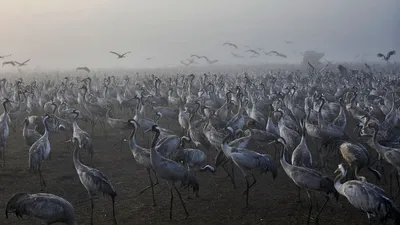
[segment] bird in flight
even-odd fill
[[[91,71],[88,67],[78,67],[77,66],[76,71],[82,70],[87,72],[88,73],[92,72]]]
[[[238,48],[237,45],[236,45],[232,43],[226,42],[222,45],[226,45],[231,46],[237,49]]]
[[[10,57],[12,55],[10,54],[8,55],[6,55],[0,56],[0,59],[7,58],[5,57]]]
[[[7,64],[14,66],[15,66],[15,62],[13,61],[6,61],[2,63],[2,67],[5,65],[9,65]]]
[[[255,54],[260,55],[258,52],[252,49],[248,49],[250,50],[246,50],[245,52],[251,52]]]
[[[244,56],[238,55],[232,52],[230,53],[235,57],[240,58],[244,58]]]
[[[123,53],[125,54],[121,54],[111,51],[109,52],[116,55],[117,55],[118,58],[117,59],[125,58],[125,55],[132,52],[129,52],[131,51],[127,52]]]
[[[25,64],[31,60],[29,59],[25,61],[21,63],[20,63],[16,61],[13,62],[19,66],[17,67],[25,66],[28,64]]]
[[[198,64],[197,61],[196,63],[194,59],[187,58],[189,59],[187,59],[190,64]]]
[[[271,51],[267,53],[266,54],[266,55],[270,55],[271,53],[274,54],[276,55],[274,56],[278,56],[283,58],[287,58],[287,56],[283,54],[276,51]]]
[[[204,56],[192,55],[190,56],[192,57],[196,57],[198,59],[205,58],[205,59],[208,57]]]
[[[209,60],[207,57],[203,56],[203,58],[205,58],[208,64],[212,65],[213,64],[219,61],[220,60]]]
[[[285,41],[287,40],[283,41],[287,44],[291,44],[293,42],[291,41]]]
[[[146,60],[150,60],[154,58],[154,56],[146,58]]]
[[[384,59],[382,60],[388,61],[392,55],[395,55],[396,51],[394,50],[390,51],[389,51],[386,56],[381,53],[379,53],[378,52],[377,57],[382,58]]]
[[[190,60],[189,62],[186,62],[182,60],[181,61],[180,60],[181,64],[185,65],[187,67],[191,64]]]

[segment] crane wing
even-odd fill
[[[131,51],[127,51],[129,52],[126,52],[122,55],[125,56],[127,54],[131,53]]]
[[[383,57],[385,56],[381,53],[379,53],[378,52],[377,57]]]
[[[392,55],[395,55],[396,51],[394,50],[389,52],[388,52],[386,57],[387,57],[388,60]]]
[[[109,52],[118,56],[122,56],[121,55],[115,52],[111,51]]]
[[[30,61],[30,59],[27,60],[21,64],[24,64]]]

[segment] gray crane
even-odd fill
[[[367,213],[369,224],[371,224],[371,216],[376,217],[381,223],[386,224],[386,220],[390,218],[395,220],[395,224],[400,224],[400,212],[392,201],[384,191],[384,190],[377,186],[366,181],[352,180],[345,182],[342,185],[341,181],[343,181],[346,176],[347,171],[345,169],[342,164],[339,164],[338,168],[334,173],[340,171],[340,174],[336,177],[334,185],[337,192],[341,195],[345,196],[350,203],[356,208],[366,213]]]
[[[73,128],[73,138],[77,138],[80,148],[82,148],[87,149],[92,161],[93,155],[93,148],[92,141],[90,135],[79,127],[77,123],[77,119],[80,115],[80,113],[78,110],[74,109],[70,114],[74,114],[76,115],[73,120],[72,124]]]
[[[17,217],[21,217],[21,218],[25,215],[39,219],[45,224],[48,225],[59,222],[68,225],[77,225],[76,215],[72,204],[63,198],[52,194],[44,193],[31,194],[27,193],[15,193],[7,203],[5,214],[7,219],[9,213],[15,213]]]
[[[23,135],[25,142],[28,146],[32,146],[42,135],[38,132],[36,130],[32,129],[29,128],[29,122],[28,118],[25,118],[24,120]]]
[[[193,192],[197,193],[199,190],[199,185],[197,179],[193,176],[190,173],[183,165],[172,160],[162,157],[156,150],[157,139],[158,139],[160,135],[160,131],[158,125],[153,125],[152,130],[155,134],[152,143],[150,153],[150,157],[151,163],[157,175],[164,179],[168,181],[171,196],[170,205],[170,219],[172,219],[173,190],[174,188],[178,195],[186,215],[185,219],[189,215],[184,202],[183,203],[182,197],[175,185],[175,181],[181,181],[184,186],[188,187],[193,187]]]
[[[117,194],[110,180],[100,171],[94,168],[89,167],[80,162],[80,158],[79,154],[80,144],[78,138],[73,137],[73,143],[75,144],[75,148],[73,154],[73,162],[77,173],[82,184],[88,192],[90,198],[91,204],[91,225],[93,225],[93,214],[94,204],[93,197],[98,193],[102,193],[110,196],[112,200],[113,221],[115,225],[117,224],[115,213],[115,198]]]
[[[337,199],[339,195],[334,186],[333,180],[319,172],[313,169],[304,167],[296,166],[289,164],[286,159],[286,141],[281,137],[277,139],[277,143],[282,144],[283,148],[281,151],[281,157],[280,162],[285,172],[292,180],[298,187],[305,189],[310,201],[307,224],[309,224],[310,220],[311,212],[313,207],[312,200],[310,195],[310,191],[317,191],[325,194],[326,200],[323,205],[318,212],[315,218],[316,223],[318,224],[318,219],[320,214],[325,206],[329,200],[329,194],[333,193]]]
[[[42,161],[48,159],[49,155],[50,155],[51,147],[48,137],[49,133],[46,121],[51,117],[47,114],[43,116],[43,123],[45,127],[45,131],[43,135],[30,147],[29,152],[29,168],[35,172],[36,170],[39,174],[41,190],[43,189],[43,186],[46,187],[46,183],[42,175],[41,168]]]
[[[7,106],[6,104],[10,102],[11,102],[8,98],[4,98],[2,104],[4,111],[3,117],[1,118],[0,123],[0,140],[1,156],[3,160],[3,166],[5,166],[5,157],[6,145],[7,139],[9,135],[9,116]]]
[[[131,124],[132,128],[132,131],[129,138],[129,146],[135,160],[138,164],[145,168],[148,174],[150,183],[150,186],[147,187],[141,190],[139,194],[140,195],[145,191],[151,188],[152,192],[153,202],[153,206],[156,206],[155,198],[154,193],[154,186],[158,185],[158,180],[157,175],[153,168],[151,164],[150,157],[150,151],[147,149],[137,145],[135,136],[136,132],[140,126],[139,125],[136,120],[132,119],[127,120]],[[154,184],[151,175],[151,170],[155,175],[156,181]]]

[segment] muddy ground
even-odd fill
[[[258,181],[250,193],[250,208],[245,208],[245,196],[241,195],[246,185],[243,177],[236,168],[236,178],[237,188],[233,189],[231,184],[225,173],[221,168],[215,175],[208,173],[198,173],[198,178],[200,185],[200,198],[186,199],[187,194],[186,190],[180,189],[190,215],[184,220],[185,214],[176,195],[175,198],[172,221],[169,220],[169,205],[170,197],[167,183],[160,179],[160,185],[155,187],[157,206],[153,207],[152,203],[151,190],[138,197],[138,192],[149,184],[147,172],[135,162],[126,142],[121,150],[113,145],[118,138],[119,133],[110,131],[106,139],[98,128],[93,136],[94,150],[93,165],[109,177],[117,190],[116,211],[118,224],[124,225],[143,224],[274,224],[306,224],[309,202],[304,191],[301,192],[301,202],[297,203],[297,188],[280,167],[277,178],[273,180],[270,173],[261,175],[255,172]],[[86,191],[80,182],[73,165],[72,158],[73,147],[59,142],[65,139],[65,134],[53,134],[50,139],[52,155],[51,159],[44,162],[42,167],[43,175],[47,182],[46,192],[58,195],[68,200],[74,205],[78,220],[78,224],[90,224],[90,202]],[[7,201],[15,192],[24,192],[35,193],[40,191],[39,175],[30,173],[28,169],[28,148],[24,143],[22,133],[22,127],[17,127],[17,133],[10,131],[6,156],[6,168],[0,168],[0,212],[4,212]],[[366,214],[360,212],[350,205],[345,198],[341,197],[338,202],[331,200],[326,206],[320,217],[320,224],[328,225],[343,224],[368,224]],[[95,213],[94,225],[112,225],[112,219],[111,198],[100,196],[95,203]],[[4,213],[0,213],[0,224],[40,224],[40,222],[29,218],[18,219],[15,215],[11,215],[6,219]],[[257,151],[274,154],[274,147],[266,147]],[[142,135],[138,133],[139,145],[147,146],[148,140],[142,140]],[[320,206],[324,200],[323,195],[316,194]],[[208,156],[211,163],[215,155],[215,151],[210,151]],[[82,150],[83,162],[88,160],[87,154]],[[371,177],[370,173],[365,170],[361,174]],[[332,169],[326,172],[334,178]],[[82,124],[83,129],[91,129]],[[314,146],[309,147],[315,151]],[[316,214],[315,208],[312,215]]]

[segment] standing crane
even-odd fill
[[[25,193],[15,193],[7,203],[5,214],[7,219],[9,213],[15,213],[17,217],[22,217],[24,215],[37,218],[43,221],[43,224],[49,225],[55,223],[59,222],[68,225],[78,225],[76,218],[75,211],[71,203],[64,199],[58,196],[52,194],[44,193],[31,194]]]
[[[140,195],[145,191],[151,188],[152,192],[153,202],[153,206],[156,206],[155,198],[154,193],[154,186],[158,185],[158,180],[157,175],[153,168],[151,164],[150,157],[150,152],[149,150],[137,145],[135,135],[139,125],[136,120],[132,119],[127,120],[132,126],[132,131],[129,138],[129,146],[134,158],[137,163],[145,168],[148,174],[150,183],[150,186],[149,186],[145,188],[140,191]],[[155,175],[156,181],[156,183],[153,183],[153,181],[151,177],[151,172],[152,170]]]
[[[3,117],[1,118],[0,123],[0,140],[1,156],[3,160],[3,166],[5,166],[5,157],[6,145],[7,139],[9,135],[9,113],[6,104],[11,102],[8,98],[4,98],[2,103],[4,111]]]
[[[193,192],[197,193],[199,190],[199,185],[196,178],[190,174],[190,172],[181,164],[174,161],[161,156],[156,150],[157,141],[160,135],[160,130],[157,125],[153,125],[152,130],[155,134],[152,143],[150,153],[150,157],[151,163],[157,175],[164,179],[168,181],[171,196],[170,205],[170,219],[172,219],[173,190],[174,189],[178,195],[185,212],[187,219],[188,215],[188,212],[186,208],[185,204],[182,199],[182,197],[178,189],[176,188],[175,183],[177,181],[181,181],[184,186],[188,187],[193,187]]]
[[[371,224],[371,216],[377,217],[382,224],[386,224],[386,220],[390,218],[395,220],[395,224],[400,224],[400,212],[395,205],[384,191],[384,190],[379,187],[364,180],[363,181],[357,180],[351,180],[346,182],[342,184],[341,182],[346,176],[347,171],[345,169],[342,164],[339,164],[338,168],[335,173],[339,171],[340,173],[335,180],[334,186],[338,193],[346,197],[349,202],[356,208],[363,211],[363,212],[367,213],[369,224]]]
[[[46,121],[51,117],[47,114],[43,116],[43,123],[45,127],[45,131],[43,135],[30,147],[29,152],[29,168],[34,171],[37,171],[39,174],[41,190],[43,189],[43,186],[46,187],[46,183],[42,175],[41,170],[41,165],[42,161],[47,159],[49,157],[51,149],[50,143],[48,137],[48,133],[49,133]]]
[[[115,198],[117,194],[110,180],[100,171],[94,168],[89,167],[81,163],[79,153],[80,146],[79,141],[76,137],[73,137],[73,143],[75,144],[75,148],[73,154],[73,162],[78,175],[81,182],[87,191],[89,195],[91,203],[91,225],[93,225],[93,213],[94,205],[93,196],[99,192],[110,196],[112,200],[113,221],[115,225],[117,224],[115,213]]]
[[[281,151],[281,157],[280,162],[285,172],[292,180],[298,187],[305,189],[307,194],[310,201],[310,205],[308,214],[307,225],[310,221],[311,211],[313,207],[312,200],[310,195],[310,191],[317,191],[325,194],[326,200],[318,212],[315,218],[316,223],[318,224],[318,218],[323,209],[329,200],[329,194],[333,193],[337,199],[339,195],[334,186],[333,180],[319,172],[310,168],[296,166],[289,164],[286,160],[286,156],[287,152],[285,140],[281,137],[276,140],[284,147]]]

